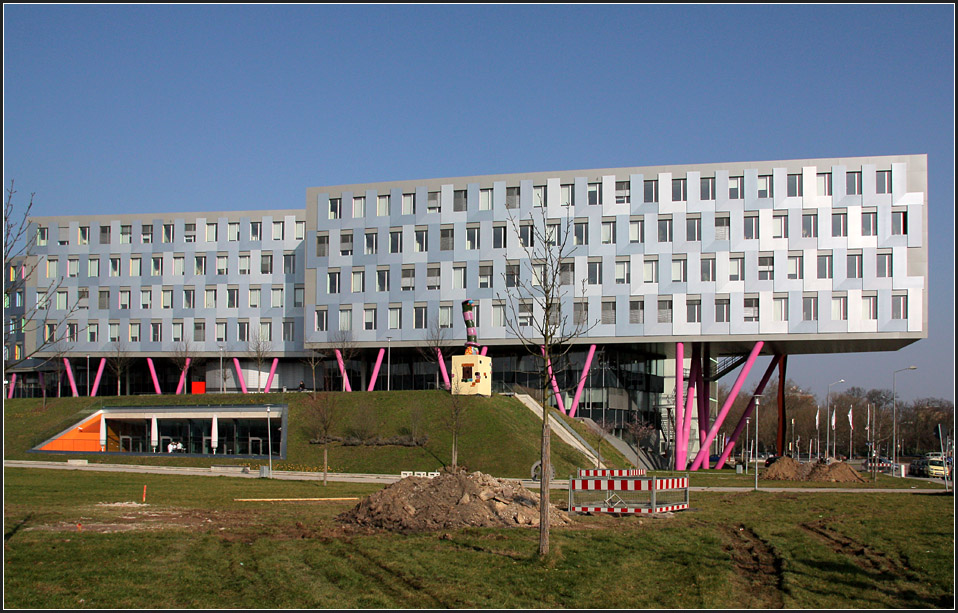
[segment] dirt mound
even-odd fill
[[[763,473],[763,478],[770,480],[807,481],[849,483],[866,481],[858,472],[849,465],[843,462],[835,462],[831,464],[819,463],[809,463],[801,464],[786,456],[779,459]]]
[[[849,465],[843,462],[835,462],[829,465],[821,464],[815,464],[812,469],[807,478],[808,481],[823,481],[843,483],[865,482],[866,480],[853,468]]]
[[[354,508],[339,515],[337,519],[343,523],[402,532],[419,532],[471,526],[494,527],[539,526],[539,495],[523,487],[516,481],[498,479],[479,472],[470,473],[458,472],[441,472],[436,478],[407,477],[365,498]],[[567,514],[551,506],[550,525],[566,525],[572,523]]]

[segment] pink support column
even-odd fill
[[[147,357],[147,361],[157,396],[162,394],[159,384],[152,358]]]
[[[679,341],[676,345],[676,374],[675,378],[676,382],[676,387],[674,431],[677,435],[681,426],[682,416],[684,408],[684,397],[683,393],[684,383],[684,344]]]
[[[367,392],[368,391],[373,391],[378,375],[385,352],[385,348],[380,348],[377,358],[371,377]]]
[[[761,395],[771,375],[774,371],[781,358],[781,354],[776,354],[773,358],[768,367],[765,374],[756,389],[746,408],[736,428],[726,443],[726,446],[715,467],[720,468],[724,466],[731,454],[737,441],[738,436],[745,427],[746,421],[750,416],[754,408],[754,403],[755,397]]]
[[[748,358],[741,370],[730,393],[716,418],[715,423],[711,426],[699,451],[691,466],[692,471],[698,470],[708,458],[709,452],[709,446],[717,433],[733,403],[737,396],[740,389],[748,375],[764,343],[758,340],[750,353]]]
[[[676,433],[677,442],[676,447],[676,470],[685,470],[687,464],[688,446],[691,424],[691,412],[701,368],[699,344],[695,343],[693,347],[691,362],[690,374],[685,406],[682,412],[681,428]],[[700,395],[702,389],[698,388]]]
[[[345,391],[350,392],[352,391],[348,378],[341,352],[339,349],[335,349],[334,352],[343,378],[344,386]]]
[[[265,392],[270,392],[272,383],[274,376],[278,363],[278,358],[274,358],[271,367],[266,383]]]
[[[577,388],[572,404],[569,409],[569,416],[574,418],[577,408],[590,368],[594,355],[597,346],[593,344],[590,347]]]
[[[550,379],[557,405],[560,410],[564,415],[566,413],[564,406],[556,380],[552,369],[551,358],[547,363],[547,374]],[[543,345],[541,349],[543,356],[545,355],[545,348]]]
[[[191,362],[191,358],[187,358],[176,389],[175,395],[180,395],[183,391],[184,393],[185,377]]]
[[[239,381],[241,390],[243,394],[247,394],[248,392],[242,372],[238,358],[233,358],[234,365],[237,375],[237,380]]]
[[[93,386],[90,393],[90,397],[95,397],[97,393],[98,388],[101,378],[106,362],[106,358],[101,358],[95,378]]]
[[[445,389],[451,389],[451,383],[441,350],[437,347],[437,357],[439,366],[444,382]]]
[[[78,393],[70,364],[68,358],[63,357],[63,360],[68,378],[70,384],[73,397],[78,397]]]
[[[12,400],[15,387],[17,375],[16,373],[13,373],[11,377],[10,386],[8,389],[8,394],[7,398]]]

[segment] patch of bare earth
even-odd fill
[[[782,608],[784,604],[782,593],[783,588],[782,561],[772,548],[750,529],[742,525],[724,527],[727,537],[726,548],[737,571],[735,575],[743,585],[744,601],[737,604],[743,608]]]
[[[851,466],[843,462],[835,462],[830,464],[820,463],[799,463],[789,457],[785,456],[780,458],[763,472],[762,478],[770,480],[805,481],[822,482],[853,483],[865,482],[864,478]]]
[[[407,477],[367,497],[352,509],[337,516],[337,520],[348,526],[382,529],[397,532],[420,532],[467,527],[533,527],[539,524],[539,495],[525,488],[517,481],[498,479],[479,472],[469,473],[461,471],[443,471],[436,478]],[[554,526],[568,526],[572,521],[565,512],[550,504],[550,524]]]

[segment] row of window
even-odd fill
[[[158,343],[164,342],[164,331],[168,326],[169,341],[176,342],[193,341],[201,344],[207,341],[207,321],[195,318],[192,323],[192,330],[188,330],[186,322],[180,321],[165,322],[159,321],[148,322],[132,321],[122,327],[119,322],[89,322],[83,329],[87,343],[99,343],[101,337],[100,328],[105,325],[107,333],[106,340],[111,343],[136,343],[147,341]],[[274,321],[269,319],[260,319],[256,324],[246,320],[230,322],[221,319],[214,322],[212,339],[216,342],[254,342],[258,341],[273,342]],[[297,341],[295,320],[283,320],[279,323],[282,334],[281,338],[284,343]],[[80,323],[67,322],[63,337],[70,342],[79,342],[81,333]],[[58,337],[58,324],[50,323],[45,325],[44,336],[46,342],[55,342]],[[231,339],[228,334],[228,327],[231,322],[235,326],[235,336]],[[149,337],[143,338],[144,330],[148,333]]]
[[[507,249],[509,234],[518,239],[520,247],[534,247],[536,233],[530,221],[518,224],[518,229],[511,231],[506,223],[492,224],[492,249]],[[355,233],[362,237],[362,255],[377,255],[380,250],[380,229],[368,229]],[[660,216],[657,222],[657,239],[661,244],[675,241],[672,216]],[[878,236],[878,211],[862,211],[861,216],[861,236]],[[831,237],[848,237],[848,215],[846,211],[832,212]],[[574,245],[588,245],[590,236],[588,220],[573,221],[571,240]],[[618,237],[618,220],[601,220],[600,244],[616,244]],[[484,249],[480,224],[466,226],[465,250],[477,250]],[[802,238],[818,238],[818,212],[802,213]],[[339,255],[350,256],[357,252],[356,242],[357,237],[352,230],[342,230],[340,234]],[[698,216],[686,217],[686,241],[699,243],[702,239],[702,219]],[[743,235],[746,240],[756,240],[760,238],[758,213],[744,215]],[[788,238],[788,212],[773,213],[772,238]],[[404,230],[400,228],[388,229],[388,253],[395,254],[404,252]],[[413,252],[429,252],[429,228],[418,227],[413,230]],[[714,240],[729,240],[731,220],[729,215],[718,215],[715,219]],[[629,220],[629,243],[643,243],[645,235],[645,218]],[[455,227],[440,227],[439,251],[455,251]],[[892,235],[907,235],[907,211],[892,211]],[[326,257],[330,254],[329,232],[319,232],[317,236],[317,256]],[[551,246],[560,235],[561,221],[548,221],[545,236]]]
[[[205,223],[205,233],[199,235],[196,223],[184,223],[183,240],[187,243],[197,242],[197,236],[205,237],[205,241],[215,243],[219,241],[221,224],[217,222]],[[244,234],[252,241],[263,241],[262,221],[250,221]],[[172,243],[176,241],[175,223],[162,224],[160,235],[161,243]],[[91,226],[78,226],[74,244],[87,246],[91,241]],[[241,222],[226,222],[226,241],[239,241],[241,236]],[[139,243],[149,244],[154,242],[154,224],[141,224],[140,228]],[[271,237],[274,240],[286,240],[286,221],[273,221]],[[119,244],[133,244],[133,224],[120,225]],[[111,225],[99,225],[99,244],[104,245],[112,244],[113,233]],[[41,225],[37,230],[36,245],[45,246],[49,244],[49,228]],[[294,221],[294,240],[301,240],[305,239],[305,221]],[[61,234],[57,244],[64,245],[71,244],[70,240]]]
[[[219,275],[230,275],[230,258],[228,254],[209,255],[200,253],[188,259],[184,255],[172,255],[172,275],[186,275],[188,262],[191,261],[193,274],[198,275],[214,274]],[[256,268],[252,267],[253,263],[252,254],[243,253],[236,256],[235,270],[241,275],[248,275],[257,270],[262,274],[274,274],[274,254],[269,252],[257,253],[258,260]],[[119,277],[124,276],[123,260],[128,257],[128,275],[134,277],[142,276],[144,272],[143,257],[136,255],[129,256],[109,256],[107,271],[109,277]],[[162,276],[164,272],[164,262],[167,258],[162,254],[149,256],[149,276]],[[296,274],[296,259],[294,253],[285,253],[282,257],[282,272],[287,275]],[[99,257],[91,256],[87,258],[86,277],[99,277],[102,273]],[[60,273],[58,257],[48,257],[45,262],[45,274],[47,278],[57,278]],[[80,277],[80,257],[70,257],[67,261],[66,276],[72,278]],[[208,269],[207,262],[215,258],[215,269]]]
[[[328,219],[333,220],[349,217],[356,218],[366,218],[369,209],[366,196],[354,196],[344,204],[343,198],[329,198]],[[791,197],[803,197],[803,174],[789,174],[786,178],[786,196]],[[845,172],[846,186],[846,195],[862,195],[862,172]],[[716,177],[702,177],[699,181],[699,200],[715,200]],[[402,216],[417,214],[417,193],[411,192],[401,194],[399,205]],[[643,181],[643,203],[659,203],[659,180],[652,179]],[[671,185],[673,202],[688,201],[688,180],[684,178],[674,178]],[[631,181],[615,181],[615,204],[631,204]],[[468,190],[461,189],[452,191],[451,207],[454,212],[466,212],[469,208]],[[375,208],[376,216],[387,217],[392,214],[393,200],[389,194],[376,196]],[[832,172],[817,173],[817,196],[832,196]],[[756,194],[758,198],[773,198],[774,194],[772,175],[760,175]],[[603,205],[602,183],[592,182],[587,184],[586,194],[588,205]],[[574,184],[560,184],[558,201],[561,206],[576,206]],[[744,176],[733,176],[728,181],[729,199],[744,199]],[[881,194],[891,193],[891,170],[876,171],[876,193]],[[426,198],[426,212],[440,212],[445,203],[441,191],[429,191]],[[548,203],[548,187],[544,185],[532,186],[532,205],[540,208]],[[505,187],[505,208],[510,209],[519,208],[520,187]],[[493,206],[493,188],[479,189],[478,210],[491,210]]]
[[[288,289],[284,287],[251,287],[241,293],[245,304],[240,304],[241,296],[240,287],[214,286],[203,288],[200,292],[201,303],[197,303],[197,289],[192,287],[185,287],[179,292],[183,309],[188,309],[225,307],[229,309],[246,308],[281,308],[287,306]],[[52,308],[57,310],[86,309],[90,307],[89,288],[77,288],[77,299],[75,305],[69,301],[69,290],[65,289],[56,290],[53,304],[48,304],[48,298],[45,291],[37,291],[37,310]],[[116,289],[102,288],[98,292],[97,308],[104,310],[115,308],[126,310],[134,308],[133,299],[135,295],[133,290],[125,288]],[[166,309],[174,309],[174,288],[146,288],[139,289],[139,309],[159,308]],[[292,290],[292,307],[299,308],[304,306],[304,286],[295,286]],[[262,297],[265,292],[270,298],[268,305],[263,302]],[[111,302],[114,297],[117,303]]]
[[[600,316],[596,322],[589,321],[588,302],[579,300],[574,303],[573,321],[574,325],[587,325],[591,323],[616,324],[617,298],[603,298]],[[834,294],[831,298],[831,321],[848,321],[848,296]],[[802,321],[815,321],[819,319],[819,297],[815,295],[802,296]],[[403,329],[403,314],[410,307],[398,304],[387,306],[387,329],[398,330]],[[670,296],[657,299],[656,323],[673,323],[673,301]],[[730,324],[731,308],[730,298],[715,298],[713,322]],[[378,316],[380,308],[376,305],[363,305],[361,330],[372,331],[378,329]],[[428,304],[412,305],[413,329],[425,329],[431,325]],[[521,327],[533,325],[533,302],[526,300],[518,303],[515,315],[517,325]],[[907,294],[892,294],[891,318],[895,320],[908,319]],[[878,297],[874,294],[862,295],[862,320],[878,320]],[[645,299],[629,299],[629,324],[645,324]],[[507,327],[508,308],[503,301],[495,301],[492,306],[491,328]],[[789,321],[789,296],[774,296],[773,301],[773,319],[780,322]],[[686,301],[686,323],[702,323],[702,300],[690,296]],[[743,303],[743,322],[759,322],[759,298],[746,296]],[[338,331],[353,332],[353,305],[343,305],[338,308]],[[319,332],[329,332],[329,308],[322,307],[315,310],[314,329]],[[451,328],[453,324],[453,305],[439,305],[437,321],[440,328]],[[474,312],[475,326],[480,327],[478,312]]]

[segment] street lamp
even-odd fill
[[[391,391],[391,336],[387,336],[387,348],[388,346],[387,355],[387,391]]]
[[[756,492],[758,489],[758,478],[759,466],[758,462],[759,418],[759,411],[760,399],[759,395],[754,397],[755,407],[756,426],[755,431],[755,456],[756,460],[755,469],[755,483],[754,488]]]
[[[219,366],[221,382],[221,395],[224,391],[225,381],[225,377],[223,373],[223,365],[224,347],[219,345],[220,355],[220,364]]]
[[[898,468],[897,424],[897,397],[895,383],[895,378],[897,373],[910,370],[917,370],[916,366],[913,365],[906,368],[900,369],[893,372],[893,458],[892,460],[893,470],[897,473],[896,476],[900,475]]]
[[[87,354],[86,359],[86,394],[89,398],[90,392],[90,356],[91,355]]]
[[[268,449],[269,463],[269,478],[272,478],[272,457],[271,434],[271,407],[268,405],[266,409],[267,413]]]
[[[828,385],[826,399],[826,458],[828,457],[829,451],[829,443],[830,433],[829,428],[831,419],[830,404],[830,388],[834,385],[845,382],[844,378],[839,380]]]

